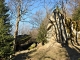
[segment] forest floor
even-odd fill
[[[46,44],[43,46],[40,44],[42,43],[38,44],[39,45],[35,48],[30,50],[27,50],[16,52],[14,60],[79,60],[80,58],[80,45],[79,47],[76,43],[72,43],[74,44],[73,46],[69,40],[69,46],[65,46],[63,47],[60,43],[56,43],[58,42],[51,40],[53,41],[50,41]],[[79,39],[79,41],[80,41],[80,40]]]

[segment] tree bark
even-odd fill
[[[16,28],[14,34],[14,43],[13,41],[14,45],[14,51],[16,51],[16,45],[18,32],[19,22],[21,18],[20,13],[20,5],[18,5],[17,10],[17,17],[16,24]]]

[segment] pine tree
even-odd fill
[[[9,14],[7,13],[9,10],[6,5],[6,7],[4,2],[5,2],[5,0],[0,0],[0,60],[1,58],[4,58],[4,59],[7,58],[12,52],[11,52],[12,51],[12,47],[11,44],[12,44],[12,39],[11,38],[13,37],[10,35],[11,25],[10,25]],[[3,59],[2,59],[3,60]]]
[[[37,39],[38,42],[42,42],[42,46],[43,45],[46,43],[47,43],[46,37],[47,39],[46,34],[47,36],[47,31],[45,21],[43,21],[40,26],[38,34]]]

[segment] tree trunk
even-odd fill
[[[78,33],[78,21],[76,21],[76,41],[77,45],[79,45],[78,40],[78,36],[77,38],[78,34],[77,31]]]
[[[19,22],[21,17],[20,14],[20,5],[18,5],[17,10],[17,17],[16,24],[16,28],[14,34],[14,43],[13,41],[14,45],[14,51],[16,51],[16,45],[18,32]]]

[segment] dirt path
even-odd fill
[[[69,60],[69,57],[67,57],[68,55],[66,52],[68,51],[64,50],[66,49],[62,47],[59,43],[55,42],[54,41],[52,45],[52,42],[49,42],[49,43],[42,47],[37,50],[36,54],[30,55],[31,57],[32,58],[28,59],[25,60],[30,60],[31,59],[32,60]]]
[[[80,46],[76,46],[75,44],[75,46],[71,46],[70,44],[70,46],[62,47],[62,45],[54,41],[50,41],[50,42],[46,44],[43,46],[39,44],[38,47],[35,48],[31,50],[27,50],[18,52],[15,54],[17,56],[13,59],[16,60],[78,60],[80,57]]]

